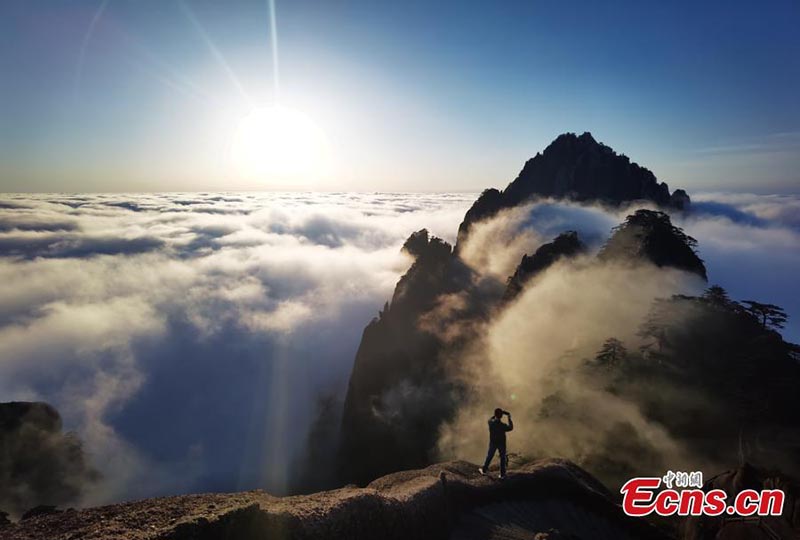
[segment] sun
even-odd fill
[[[328,158],[328,142],[322,129],[304,113],[284,106],[271,106],[253,109],[241,119],[234,135],[231,147],[231,155],[239,174],[249,179],[272,183],[277,185],[310,183],[316,181],[324,173]]]

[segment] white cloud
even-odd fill
[[[0,209],[0,399],[42,399],[61,410],[68,429],[76,429],[105,478],[102,486],[86,495],[85,504],[191,490],[264,486],[280,492],[287,477],[265,472],[266,459],[289,466],[303,441],[318,389],[333,384],[342,392],[363,326],[376,314],[411,260],[399,250],[408,235],[422,226],[451,239],[473,195],[249,194],[18,196]],[[259,449],[267,436],[281,439],[280,454],[267,456]]]
[[[343,395],[362,329],[384,304],[410,261],[399,249],[410,233],[423,227],[452,242],[473,194],[272,194],[16,195],[0,208],[0,398],[49,400],[64,414],[67,427],[77,430],[106,476],[105,489],[89,494],[88,503],[201,489],[231,489],[262,486],[280,492],[286,477],[268,472],[268,463],[288,463],[301,449],[314,410],[316,391],[333,388]],[[735,298],[753,298],[785,306],[793,316],[785,335],[800,338],[800,302],[795,277],[800,269],[796,198],[714,194],[697,196],[697,213],[676,221],[698,240],[712,282],[725,286]],[[463,247],[466,260],[488,278],[503,281],[523,256],[566,229],[574,229],[595,248],[627,212],[549,201],[504,214],[493,230]],[[543,279],[548,286],[520,298],[518,305],[548,306],[533,310],[525,329],[515,329],[512,319],[495,321],[491,335],[504,338],[488,345],[490,366],[511,374],[516,368],[501,364],[536,349],[538,361],[553,361],[538,343],[551,343],[554,348],[573,346],[566,330],[579,316],[597,321],[587,348],[606,335],[612,316],[621,324],[639,315],[642,305],[621,302],[613,314],[595,312],[590,301],[575,313],[562,312],[558,329],[548,326],[547,317],[570,291],[592,291],[592,284],[579,270],[548,273]],[[670,274],[642,281],[649,299],[657,288],[680,290],[686,283]],[[628,276],[631,282],[610,282],[596,294],[617,294],[641,276]],[[517,343],[511,351],[497,343]]]

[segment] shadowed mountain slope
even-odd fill
[[[435,360],[441,345],[436,337],[418,328],[419,315],[432,309],[440,296],[469,289],[472,276],[471,270],[453,254],[450,245],[437,238],[429,238],[427,231],[423,230],[409,237],[404,249],[417,259],[398,283],[390,304],[366,327],[356,356],[345,404],[342,425],[344,436],[340,453],[340,477],[363,484],[379,475],[403,468],[419,466],[429,462],[428,450],[434,443],[437,426],[448,416],[451,406],[448,396],[454,389],[443,373],[441,364]],[[421,382],[439,381],[435,393],[441,395],[441,399],[434,399],[433,390],[425,395],[412,395]]]
[[[557,261],[563,258],[573,257],[579,254],[586,253],[587,249],[578,237],[577,231],[568,231],[561,234],[551,242],[541,245],[533,255],[524,255],[514,274],[509,278],[504,298],[506,300],[511,300],[519,294],[526,283],[537,274],[549,267]]]

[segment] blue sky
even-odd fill
[[[158,191],[310,188],[332,190],[474,190],[507,184],[527,160],[561,132],[590,130],[595,137],[650,168],[674,189],[796,193],[800,183],[800,32],[800,5],[796,2],[460,2],[276,1],[280,102],[311,117],[326,135],[333,158],[324,175],[295,186],[274,178],[243,178],[231,165],[229,152],[238,124],[253,106],[270,105],[275,99],[268,1],[148,1],[36,2],[9,0],[0,10],[0,191]]]

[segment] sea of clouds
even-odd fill
[[[343,395],[363,328],[389,298],[397,280],[411,262],[399,249],[409,234],[424,225],[434,234],[453,240],[458,224],[475,195],[465,194],[282,194],[27,195],[4,195],[0,209],[0,401],[44,399],[63,414],[66,427],[78,432],[94,465],[104,474],[103,488],[89,490],[85,504],[168,493],[265,487],[278,494],[287,488],[299,459],[319,394]]]
[[[395,283],[412,261],[399,250],[410,233],[423,227],[450,242],[475,194],[233,193],[187,194],[83,195],[6,195],[0,198],[0,400],[43,400],[52,404],[63,414],[66,427],[80,434],[93,465],[105,475],[100,486],[88,491],[82,504],[192,491],[233,490],[262,487],[277,494],[289,489],[305,450],[304,445],[321,395],[343,396],[363,328],[391,296]],[[695,195],[693,212],[674,220],[699,242],[699,252],[709,269],[709,282],[724,286],[735,299],[751,299],[783,305],[792,317],[783,335],[794,341],[800,340],[800,297],[796,277],[800,271],[800,197],[716,194]],[[625,215],[597,207],[551,202],[528,206],[495,230],[483,226],[488,241],[465,246],[463,257],[499,280],[511,273],[522,255],[566,229],[576,229],[590,245],[599,246]]]

